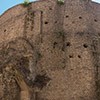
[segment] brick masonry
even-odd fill
[[[0,17],[0,100],[100,100],[100,5],[89,0],[64,0],[64,4],[60,4],[55,0],[42,0],[31,3],[26,7],[22,4],[16,6],[8,10],[2,15]]]

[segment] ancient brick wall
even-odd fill
[[[89,0],[64,0],[64,4],[60,4],[55,0],[42,0],[35,2],[31,3],[26,7],[23,5],[18,5],[10,9],[0,16],[0,100],[100,100],[100,41],[100,5]]]

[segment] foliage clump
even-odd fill
[[[28,0],[24,0],[24,3],[23,4],[25,7],[29,5],[30,1]]]
[[[64,0],[57,0],[57,2],[58,4],[63,5],[64,4]]]

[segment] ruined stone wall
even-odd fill
[[[60,4],[55,0],[41,0],[36,2],[30,3],[26,8],[22,5],[18,5],[10,9],[0,16],[0,100],[100,100],[100,41],[100,5],[89,0],[64,0],[64,4]]]

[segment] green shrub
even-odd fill
[[[58,4],[63,5],[64,4],[64,0],[58,0],[57,2]]]
[[[24,1],[23,5],[26,6],[28,6],[30,2],[29,0],[24,0]]]

